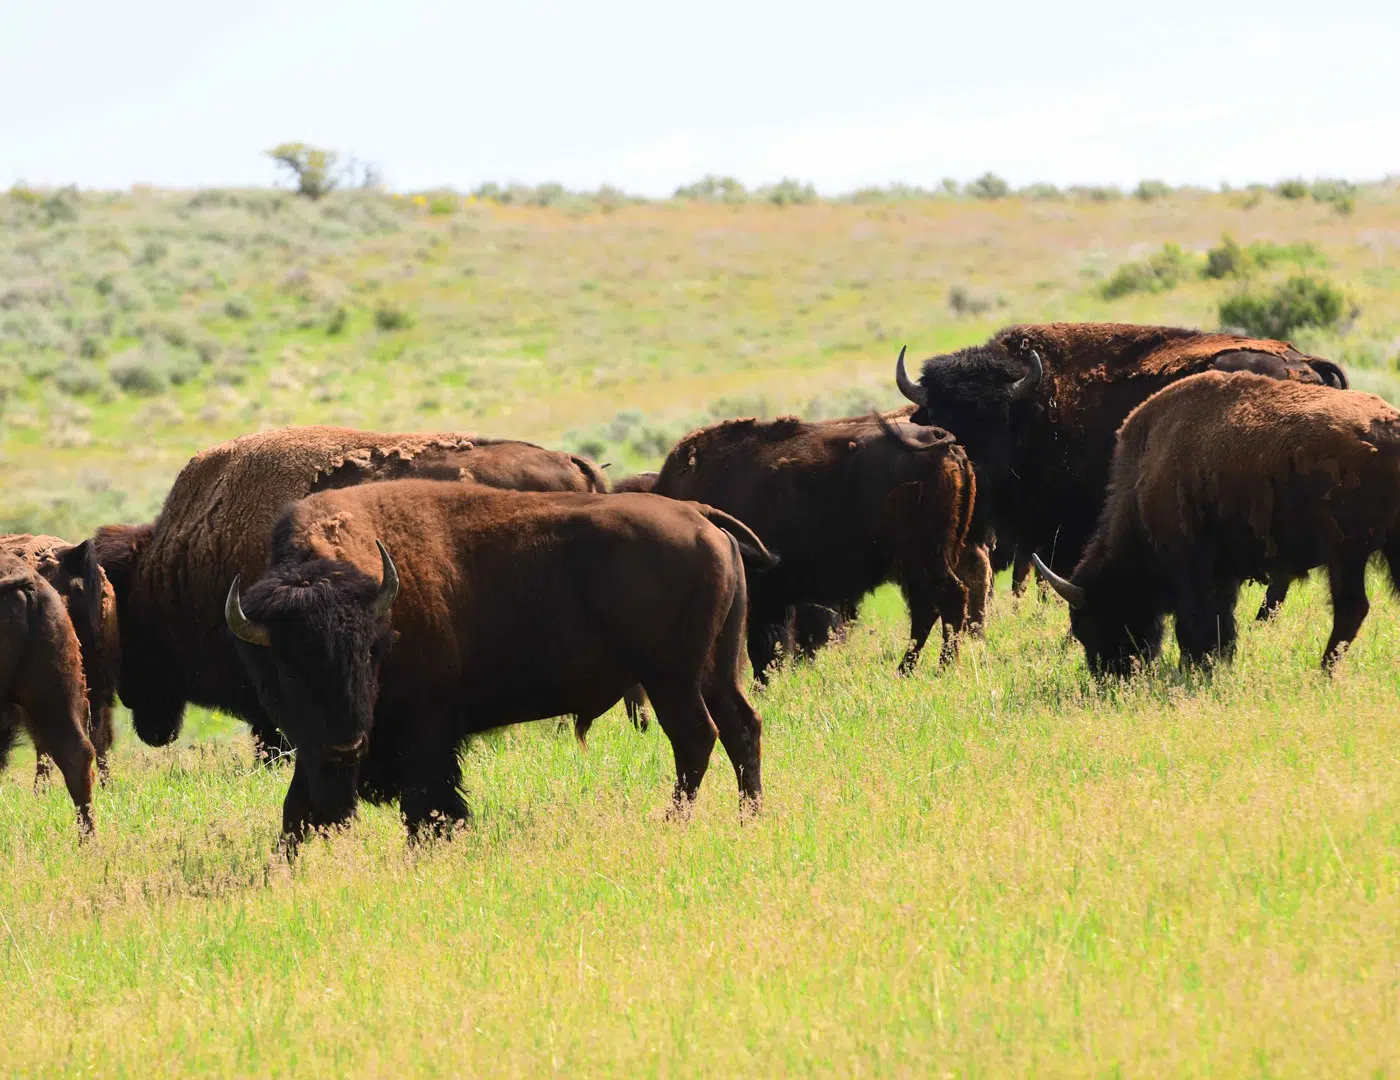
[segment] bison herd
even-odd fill
[[[621,699],[639,726],[649,705],[674,750],[676,811],[693,801],[718,738],[735,769],[743,812],[756,812],[762,801],[761,722],[746,694],[745,653],[760,686],[783,656],[808,655],[844,632],[863,596],[882,583],[897,583],[910,610],[909,644],[898,670],[911,672],[935,623],[942,621],[941,664],[953,660],[960,634],[984,623],[993,568],[1013,567],[1018,591],[1030,567],[1070,605],[1070,625],[1095,676],[1129,676],[1157,655],[1169,613],[1186,666],[1229,659],[1235,642],[1234,606],[1243,580],[1268,582],[1265,617],[1295,580],[1325,565],[1335,614],[1323,668],[1333,669],[1367,613],[1365,567],[1380,552],[1400,588],[1400,413],[1372,395],[1350,391],[1341,368],[1277,340],[1117,323],[1011,326],[982,345],[927,359],[914,379],[899,354],[895,384],[910,404],[888,413],[830,421],[734,419],[687,434],[656,472],[609,482],[590,460],[521,442],[444,434],[384,434],[329,427],[291,428],[246,436],[201,452],[183,468],[153,524],[105,526],[76,546],[51,537],[0,537],[0,763],[21,726],[62,773],[87,833],[95,763],[104,778],[118,694],[144,743],[163,746],[177,738],[187,702],[244,718],[264,760],[296,751],[282,818],[287,842],[352,818],[358,800],[396,801],[411,836],[439,832],[466,818],[457,750],[472,733],[537,719],[572,715],[578,734]]]

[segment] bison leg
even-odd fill
[[[761,809],[762,793],[761,768],[761,720],[743,693],[741,644],[745,620],[745,598],[741,584],[714,645],[712,666],[703,693],[703,703],[718,730],[719,738],[734,768],[739,789],[741,814],[756,813]]]
[[[1330,674],[1335,668],[1346,648],[1355,637],[1370,608],[1365,586],[1367,554],[1348,557],[1329,566],[1329,582],[1333,612],[1333,628],[1322,662],[1323,670]]]
[[[693,802],[706,772],[716,739],[717,730],[698,686],[680,687],[667,685],[663,687],[648,686],[646,690],[655,710],[658,722],[672,745],[677,777],[674,791],[672,815],[684,816]]]
[[[970,634],[983,637],[987,610],[991,595],[993,578],[990,560],[986,548],[980,545],[966,544],[958,564],[957,575],[967,589],[968,593],[966,617]]]
[[[1027,584],[1032,566],[1029,550],[1018,548],[1013,562],[1011,582],[1012,595],[1017,598],[1023,597],[1027,589]]]
[[[108,755],[114,742],[114,728],[112,714],[112,708],[110,704],[98,708],[96,715],[92,717],[92,731],[91,738],[96,755],[99,783],[105,787],[110,777]]]
[[[251,726],[251,733],[254,749],[255,759],[259,765],[269,765],[289,759],[294,749],[280,730],[269,722],[253,722]]]
[[[646,711],[648,701],[644,689],[638,684],[626,690],[623,696],[623,701],[627,716],[637,731],[646,733],[649,723],[649,718]]]
[[[94,782],[94,750],[86,735],[71,721],[62,703],[57,702],[34,702],[26,709],[31,736],[37,753],[50,756],[62,775],[78,816],[80,835],[85,838],[93,832],[91,805]]]
[[[1238,596],[1238,582],[1202,579],[1180,582],[1177,591],[1176,633],[1183,666],[1204,666],[1216,659],[1228,661],[1233,658],[1237,632],[1234,611]]]
[[[747,636],[747,648],[755,679],[762,686],[766,686],[769,677],[783,656],[790,656],[794,650],[793,633],[794,609],[788,605],[775,610],[751,608]]]
[[[296,844],[305,838],[311,826],[311,806],[308,773],[310,767],[298,756],[295,761],[292,777],[284,800],[282,833],[284,846],[293,851]]]
[[[448,835],[457,825],[467,822],[469,811],[461,791],[462,777],[458,749],[448,725],[436,717],[419,724],[405,763],[400,801],[400,810],[411,840]]]
[[[1271,574],[1265,597],[1256,615],[1256,621],[1266,621],[1272,618],[1279,610],[1286,599],[1292,580],[1288,575],[1280,573]]]
[[[905,584],[904,593],[910,616],[910,644],[898,668],[900,675],[910,674],[916,665],[935,621],[941,616],[944,625],[943,644],[940,654],[940,664],[947,665],[957,654],[957,635],[961,633],[965,624],[968,601],[968,589],[953,573],[947,572],[937,582],[917,581]]]

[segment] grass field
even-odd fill
[[[741,826],[732,771],[719,748],[690,822],[664,821],[673,767],[664,736],[634,733],[617,710],[595,724],[586,751],[549,721],[477,739],[464,753],[473,826],[450,843],[409,850],[392,808],[367,808],[349,834],[309,844],[294,866],[273,854],[287,769],[256,770],[242,725],[196,711],[176,749],[145,749],[122,722],[111,782],[95,803],[98,838],[81,848],[62,786],[31,793],[32,754],[17,751],[0,785],[0,1066],[15,1074],[436,1075],[453,1074],[1230,1075],[1392,1075],[1400,1071],[1400,667],[1400,607],[1375,578],[1372,614],[1335,680],[1316,670],[1331,619],[1321,582],[1298,587],[1275,623],[1245,627],[1236,664],[1209,681],[1177,674],[1173,655],[1133,686],[1095,687],[1058,604],[998,595],[987,634],[940,674],[929,656],[912,679],[894,677],[906,627],[897,594],[876,593],[847,644],[780,678],[755,701],[765,721],[765,814]],[[589,448],[619,468],[654,464],[673,434],[704,417],[749,411],[829,414],[891,400],[890,367],[901,342],[917,355],[973,341],[1011,320],[1096,317],[1215,326],[1217,302],[1240,285],[1202,279],[1106,301],[1100,287],[1116,267],[1173,243],[1199,254],[1229,232],[1242,242],[1311,243],[1359,312],[1299,342],[1347,364],[1355,384],[1396,397],[1400,327],[1400,194],[1363,189],[1352,213],[1267,195],[1181,195],[1153,202],[960,201],[784,207],[646,204],[598,214],[463,204],[442,215],[408,200],[352,195],[319,206],[265,193],[134,193],[80,198],[72,218],[11,195],[0,259],[0,527],[83,532],[104,521],[145,519],[188,454],[215,439],[284,422],[333,421],[378,428],[479,430]]]

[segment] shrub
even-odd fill
[[[54,372],[53,377],[54,384],[65,393],[74,396],[79,396],[96,393],[101,390],[107,381],[106,377],[97,365],[88,360],[70,360],[60,365]]]
[[[784,178],[775,184],[760,188],[756,193],[758,197],[774,205],[783,206],[809,204],[817,201],[817,195],[813,185],[790,178]]]
[[[1224,234],[1222,238],[1221,244],[1208,250],[1206,265],[1203,270],[1204,277],[1214,279],[1220,279],[1230,276],[1241,276],[1248,272],[1250,260],[1248,253],[1230,235]]]
[[[992,172],[988,171],[967,185],[964,193],[978,199],[994,200],[1003,198],[1010,194],[1010,186],[1004,179]]]
[[[251,314],[251,306],[245,297],[234,296],[226,300],[223,309],[225,314],[231,318],[241,320],[249,318]]]
[[[154,350],[136,348],[124,352],[112,358],[108,364],[108,376],[123,390],[131,394],[150,395],[162,393],[167,389],[170,381],[163,356]]]
[[[337,186],[338,178],[335,173],[339,155],[334,151],[313,147],[301,142],[282,143],[265,153],[296,181],[298,194],[317,200],[327,194]]]
[[[1299,266],[1322,265],[1325,261],[1320,252],[1311,244],[1305,242],[1285,245],[1262,241],[1243,247],[1227,234],[1222,236],[1221,244],[1209,250],[1203,274],[1206,278],[1244,277],[1256,269],[1267,269],[1279,263],[1292,263]]]
[[[1163,181],[1156,179],[1143,179],[1133,191],[1134,197],[1145,202],[1151,201],[1169,196],[1173,193],[1172,187]]]
[[[1348,306],[1345,295],[1327,280],[1299,274],[1265,293],[1242,291],[1221,301],[1218,309],[1221,325],[1239,326],[1258,336],[1272,338],[1284,338],[1297,329],[1305,327],[1325,328],[1335,326],[1341,319]]]
[[[1161,250],[1143,261],[1124,264],[1099,288],[1103,299],[1111,300],[1137,292],[1149,292],[1154,293],[1172,289],[1191,274],[1192,268],[1190,257],[1176,243],[1165,243]]]
[[[1068,189],[1070,197],[1082,201],[1101,202],[1115,201],[1122,198],[1123,193],[1118,187],[1111,185],[1075,185]]]
[[[329,316],[326,327],[327,334],[334,336],[343,332],[348,320],[348,311],[343,305],[337,305]]]
[[[1310,194],[1310,189],[1306,182],[1299,178],[1279,182],[1274,188],[1275,193],[1283,198],[1291,200],[1297,200],[1305,198]]]
[[[957,315],[974,315],[983,313],[995,306],[995,300],[979,294],[963,285],[953,285],[949,291],[947,301],[949,308]]]
[[[1063,192],[1055,185],[1038,181],[1019,190],[1018,195],[1024,198],[1038,201],[1061,200],[1065,197]]]
[[[741,203],[747,200],[748,194],[743,184],[731,177],[723,177],[710,174],[691,184],[678,188],[675,193],[676,198],[707,202]]]
[[[377,307],[374,314],[375,325],[380,330],[390,332],[408,328],[413,323],[410,314],[402,308],[390,302],[384,302]]]

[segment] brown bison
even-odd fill
[[[295,770],[283,808],[287,837],[350,818],[358,795],[377,801],[396,795],[409,832],[466,818],[457,749],[468,736],[491,728],[573,713],[585,727],[635,684],[644,686],[674,750],[677,804],[693,800],[718,734],[736,770],[742,801],[756,805],[760,797],[760,722],[741,690],[746,585],[743,558],[765,566],[775,561],[746,527],[714,509],[636,494],[602,496],[506,492],[473,485],[404,480],[316,494],[293,505],[274,528],[267,572],[243,594],[235,575],[224,613],[264,709],[297,746]]]
[[[20,724],[27,728],[37,752],[55,760],[78,812],[80,835],[92,832],[91,806],[95,752],[88,736],[89,714],[79,643],[61,596],[36,572],[15,556],[0,553],[0,769],[4,765]]]
[[[1240,373],[1211,373],[1184,379],[1153,396],[1130,415],[1118,436],[1107,500],[1099,526],[1070,581],[1036,561],[1041,572],[1072,608],[1071,624],[1095,673],[1122,674],[1159,652],[1165,613],[1174,612],[1183,663],[1198,664],[1213,656],[1231,657],[1236,636],[1234,609],[1242,580],[1301,576],[1313,567],[1327,566],[1335,618],[1322,663],[1330,671],[1368,613],[1364,574],[1372,553],[1384,553],[1393,583],[1400,589],[1400,413],[1375,396]]]
[[[724,509],[748,524],[783,561],[775,570],[755,577],[750,584],[749,657],[760,681],[781,648],[793,649],[787,634],[794,605],[820,604],[840,615],[853,612],[860,598],[883,582],[898,581],[910,609],[911,643],[900,665],[901,672],[911,671],[937,618],[944,622],[944,662],[952,656],[954,634],[964,627],[969,591],[957,574],[975,503],[975,480],[964,453],[947,433],[877,416],[807,424],[791,416],[770,422],[746,419],[725,422],[687,434],[668,455],[653,490],[671,498],[698,501]]]
[[[222,608],[229,581],[236,572],[252,580],[263,573],[271,528],[286,505],[313,492],[409,476],[475,481],[495,486],[545,490],[604,491],[607,483],[588,460],[515,441],[481,439],[463,434],[388,434],[331,427],[302,427],[249,435],[200,452],[178,475],[154,524],[104,527],[96,535],[99,559],[115,590],[121,636],[120,695],[143,742],[163,746],[178,737],[186,701],[220,709],[249,721],[262,758],[273,756],[284,744],[266,717],[223,625]]]
[[[114,739],[113,713],[120,660],[120,643],[114,592],[98,562],[92,541],[74,545],[53,536],[18,535],[0,536],[0,551],[21,559],[49,583],[62,598],[80,646],[91,721],[91,740],[96,751],[99,774],[104,783],[109,774],[108,755]],[[48,774],[48,759],[41,755],[36,767],[36,780]]]
[[[963,445],[978,474],[978,512],[974,536],[986,543],[995,535],[999,565],[1025,564],[1025,555],[1037,551],[1048,564],[1065,572],[1076,564],[1093,532],[1104,497],[1117,429],[1131,410],[1171,382],[1208,370],[1249,370],[1278,379],[1346,387],[1345,375],[1336,364],[1303,354],[1285,342],[1156,326],[1057,323],[1006,327],[985,344],[927,359],[917,383],[906,374],[902,350],[896,368],[896,385],[916,407],[911,421],[948,430]],[[1280,601],[1286,582],[1271,597]]]
[[[651,493],[659,473],[652,471],[639,473],[621,478],[612,484],[611,491],[615,493]]]

